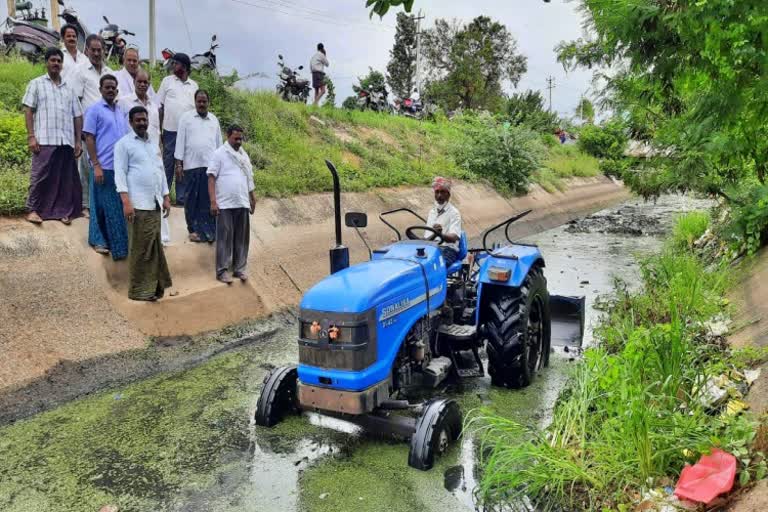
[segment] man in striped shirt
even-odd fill
[[[47,74],[31,81],[28,86],[22,102],[24,106],[29,149],[33,153],[29,193],[27,201],[28,221],[39,224],[46,220],[55,219],[69,225],[72,219],[81,216],[81,199],[82,191],[75,159],[82,153],[81,134],[83,123],[83,111],[75,92],[61,76],[63,55],[60,49],[50,48],[45,55]]]

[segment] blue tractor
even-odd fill
[[[257,425],[271,427],[289,414],[307,411],[343,419],[371,431],[388,433],[410,440],[409,465],[427,471],[462,431],[462,414],[454,399],[409,400],[415,390],[434,389],[458,379],[481,377],[486,374],[480,352],[484,346],[492,385],[518,389],[530,384],[538,370],[548,365],[552,343],[580,346],[583,332],[584,298],[549,296],[543,257],[536,246],[509,242],[509,226],[530,212],[523,212],[485,231],[482,248],[469,249],[465,233],[461,236],[459,260],[447,269],[439,249],[442,239],[419,215],[406,208],[383,213],[379,218],[396,233],[398,242],[369,252],[370,260],[350,267],[348,250],[341,242],[340,190],[335,167],[326,161],[334,179],[336,246],[331,252],[331,274],[304,294],[299,311],[299,365],[273,369],[265,378],[255,415]],[[386,218],[394,213],[415,215],[419,222],[405,230],[406,240]],[[359,231],[368,224],[364,213],[346,213],[346,225]],[[489,236],[502,230],[510,245],[488,245]]]

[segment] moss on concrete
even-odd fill
[[[87,398],[7,427],[0,429],[0,510],[11,512],[52,510],[63,512],[93,510],[110,503],[118,504],[121,511],[154,511],[164,508],[178,488],[193,482],[205,485],[219,459],[227,453],[247,451],[250,440],[247,410],[254,392],[252,381],[260,382],[259,369],[246,352],[228,354],[190,371],[162,376],[138,383],[118,392],[114,391]]]

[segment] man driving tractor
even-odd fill
[[[462,224],[460,212],[450,201],[452,181],[442,177],[435,177],[432,184],[435,196],[435,204],[428,214],[427,225],[435,230],[445,242],[440,247],[446,267],[450,267],[457,260],[459,253],[459,244],[462,228]]]

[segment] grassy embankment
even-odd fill
[[[246,128],[248,140],[245,146],[253,161],[257,191],[264,196],[278,197],[331,190],[331,182],[323,161],[326,157],[338,166],[344,191],[359,191],[372,188],[427,184],[437,174],[472,181],[486,178],[456,164],[456,150],[466,143],[461,124],[444,120],[436,122],[417,122],[406,118],[328,108],[314,109],[307,106],[282,102],[273,93],[236,91],[213,77],[195,77],[199,84],[211,92],[213,110],[224,124],[235,120]],[[26,148],[26,136],[20,104],[27,82],[43,73],[43,68],[18,59],[1,58],[0,63],[0,214],[22,213],[28,185],[29,158]],[[548,150],[539,170],[530,177],[550,191],[564,188],[563,179],[575,176],[593,176],[598,174],[598,162],[574,147],[564,148],[555,147]],[[157,85],[162,77],[157,72],[152,79]]]
[[[692,250],[692,243],[708,228],[708,215],[696,212],[682,217],[662,252],[641,262],[643,287],[634,293],[618,283],[614,297],[605,304],[607,314],[596,332],[597,345],[588,349],[558,402],[552,423],[542,432],[494,415],[476,416],[473,424],[481,430],[485,449],[482,494],[488,502],[517,502],[527,496],[544,508],[630,510],[639,504],[643,491],[673,485],[683,467],[717,446],[735,455],[739,462],[738,479],[741,484],[766,476],[766,464],[760,451],[766,441],[754,442],[759,418],[728,413],[723,404],[713,407],[703,391],[710,379],[724,375],[736,380],[743,379],[740,371],[764,358],[766,352],[753,349],[732,352],[722,336],[713,335],[707,322],[729,312],[725,292],[733,282],[734,268],[721,261],[713,262]]]

